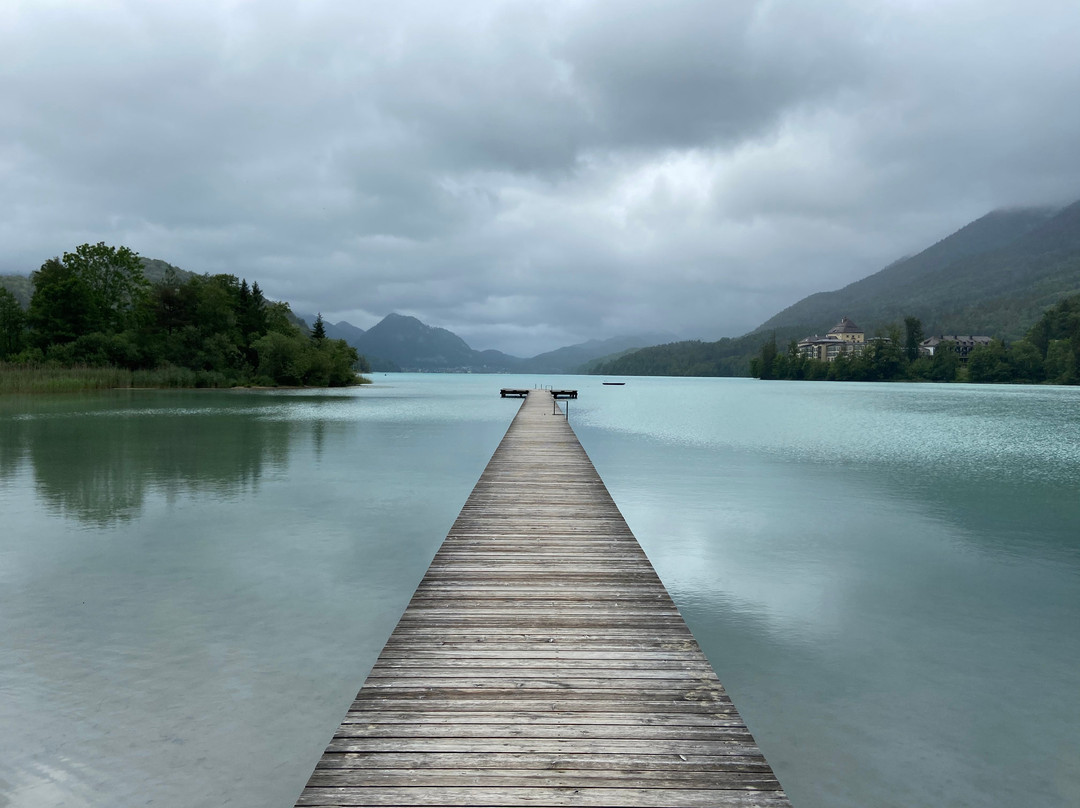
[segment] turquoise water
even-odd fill
[[[291,806],[518,406],[497,396],[498,387],[553,384],[582,390],[569,407],[572,424],[797,806],[1072,806],[1080,799],[1080,389],[822,384],[710,379],[628,379],[626,387],[603,387],[596,378],[388,375],[371,387],[337,393],[141,392],[0,401],[0,805]]]

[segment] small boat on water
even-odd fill
[[[625,382],[602,382],[603,385],[610,386],[620,386],[625,385]]]

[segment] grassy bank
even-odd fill
[[[0,363],[0,394],[68,393],[121,388],[229,388],[237,385],[219,373],[172,367],[134,371],[112,367],[62,367]],[[357,384],[370,383],[369,379],[357,376]]]

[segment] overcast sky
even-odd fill
[[[367,328],[393,310],[451,329],[475,347],[527,355],[596,337],[655,329],[705,340],[743,333],[807,294],[842,286],[926,246],[997,206],[1071,202],[1080,197],[1080,4],[1075,0],[815,0],[782,2],[591,0],[3,0],[0,14],[0,273],[26,272],[83,242],[106,241],[196,272],[227,272],[258,281],[269,296]]]

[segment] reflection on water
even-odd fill
[[[146,805],[291,805],[519,404],[498,398],[497,389],[547,383],[581,390],[570,421],[798,807],[1080,805],[1080,398],[1080,391],[1048,388],[764,383],[741,380],[632,379],[625,387],[602,387],[599,380],[400,375],[368,389],[327,393],[161,392],[0,401],[0,807]]]
[[[799,808],[822,806],[1080,805],[1080,705],[1073,696],[1080,688],[1080,391],[1047,389],[754,384],[736,381],[707,393],[672,380],[596,407],[576,428],[608,486]]]
[[[298,393],[166,392],[4,400],[0,411],[0,807],[148,805],[168,806],[291,805],[514,413],[495,396],[461,408],[453,391],[427,396],[387,386],[322,395]]]
[[[183,402],[186,406],[158,399],[156,407],[140,408],[138,399],[126,403],[133,406],[71,411],[58,401],[46,411],[4,418],[0,436],[0,476],[7,478],[16,473],[22,459],[30,462],[41,503],[51,511],[99,527],[138,517],[149,490],[175,497],[179,492],[207,492],[219,497],[235,496],[257,484],[264,474],[284,469],[295,424],[256,415],[244,406],[194,406],[198,401]],[[317,425],[316,445],[322,444],[322,427]]]

